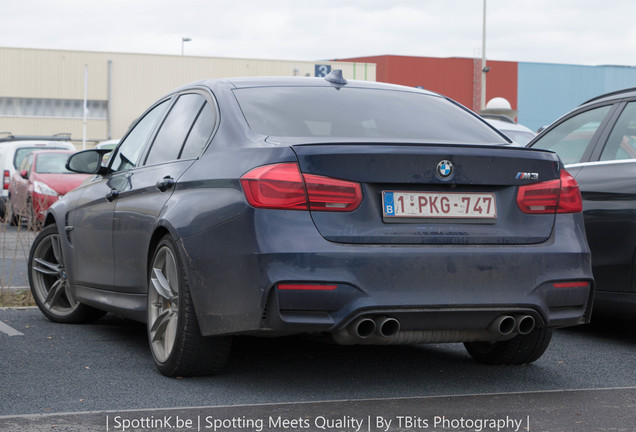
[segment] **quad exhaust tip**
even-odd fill
[[[522,335],[526,335],[530,333],[534,330],[535,326],[535,320],[532,316],[528,315],[521,315],[515,317],[516,325],[515,329],[518,334]]]
[[[379,336],[388,337],[394,336],[398,333],[400,329],[400,325],[399,321],[393,318],[387,317],[381,317],[376,319],[376,332]]]
[[[356,335],[361,338],[365,339],[369,337],[375,333],[376,329],[376,324],[374,320],[370,318],[361,318],[354,323],[353,327]]]
[[[521,335],[526,335],[530,333],[534,330],[536,323],[535,319],[529,315],[519,315],[515,316],[507,315],[501,315],[494,320],[489,327],[489,330],[494,333],[504,336],[510,335],[514,333]]]
[[[361,339],[371,338],[373,335],[385,338],[389,338],[398,335],[401,327],[400,322],[395,318],[384,316],[370,317],[360,317],[348,326],[348,333],[352,336]],[[535,328],[536,324],[536,320],[530,315],[524,314],[518,315],[501,315],[494,319],[488,328],[490,332],[501,336],[522,335],[530,334]]]
[[[506,336],[511,334],[514,332],[516,325],[516,321],[514,317],[509,315],[503,315],[496,318],[492,323],[489,328],[490,332],[501,334],[499,335]]]
[[[363,339],[370,338],[373,334],[383,337],[388,337],[395,336],[400,330],[400,322],[394,318],[388,317],[378,317],[374,319],[369,317],[365,317],[357,320],[351,325],[352,333],[356,336]]]

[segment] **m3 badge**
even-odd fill
[[[538,180],[539,178],[539,174],[537,173],[523,172],[518,172],[516,176],[515,175],[515,179],[520,180]]]

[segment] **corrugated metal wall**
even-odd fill
[[[295,61],[223,58],[74,51],[6,48],[0,48],[0,98],[31,98],[38,99],[83,100],[85,65],[88,69],[88,100],[108,101],[109,63],[111,72],[110,138],[108,134],[108,119],[88,119],[87,124],[87,140],[96,141],[121,137],[134,119],[154,101],[173,89],[199,79],[242,76],[314,76],[316,63],[342,69],[346,78],[376,81],[376,64],[322,61]],[[62,132],[70,132],[75,141],[82,141],[83,119],[79,117],[50,118],[0,115],[0,132],[8,131],[15,134],[46,135]]]
[[[439,58],[384,55],[384,56],[359,57],[345,60],[363,62],[377,63],[377,80],[379,81],[410,86],[418,86],[447,96],[476,111],[480,110],[480,73],[475,73],[475,59],[469,58]],[[487,75],[487,101],[495,97],[505,97],[515,109],[517,105],[517,62],[489,61],[488,66],[490,70]],[[477,71],[481,71],[481,59],[477,61]]]
[[[636,68],[625,66],[591,66],[539,63],[519,63],[518,72],[518,104],[519,108],[518,121],[536,131],[540,127],[548,125],[580,104],[593,97],[612,91],[636,86]]]

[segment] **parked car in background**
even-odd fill
[[[10,135],[0,138],[0,173],[2,176],[2,186],[0,189],[0,218],[4,218],[6,212],[9,193],[9,186],[11,178],[25,156],[33,151],[45,149],[54,149],[75,150],[74,145],[67,141],[71,138],[67,133],[49,137],[41,137],[19,136]]]
[[[13,224],[19,224],[22,218],[26,218],[29,226],[36,229],[44,219],[44,215],[51,205],[70,191],[77,187],[90,176],[85,174],[74,173],[67,170],[65,166],[68,158],[74,151],[36,151],[27,154],[12,177],[9,186],[9,196],[7,214],[7,219]]]
[[[476,361],[492,364],[521,364],[535,361],[546,351],[553,329],[589,322],[593,285],[589,252],[584,235],[580,196],[576,184],[553,152],[516,147],[472,112],[441,95],[408,87],[344,79],[338,70],[322,78],[239,78],[201,81],[181,88],[157,101],[135,122],[104,167],[100,148],[72,154],[67,165],[72,171],[96,175],[50,208],[43,229],[33,243],[29,259],[30,286],[42,313],[55,322],[83,322],[110,311],[147,323],[148,342],[157,368],[167,376],[201,375],[219,371],[227,361],[233,335],[276,336],[295,334],[325,334],[341,344],[394,344],[462,342]]]
[[[584,103],[552,124],[529,144],[529,148],[553,150],[562,158],[566,168],[578,182],[582,194],[585,225],[588,241],[592,254],[592,263],[596,286],[595,309],[606,312],[636,314],[636,88],[601,95]]]
[[[112,139],[110,140],[102,141],[96,144],[95,148],[98,149],[103,149],[112,150],[116,147],[120,140],[118,139]]]
[[[482,114],[481,116],[490,124],[510,138],[513,141],[520,146],[524,146],[530,142],[536,135],[532,130],[516,122],[509,117],[502,115],[494,115]]]
[[[106,164],[107,163],[112,153],[112,150],[114,150],[118,144],[120,140],[118,139],[112,139],[110,140],[103,141],[95,145],[96,150],[97,149],[104,150],[109,150],[109,152],[104,154],[102,163]]]

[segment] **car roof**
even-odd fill
[[[315,77],[273,77],[243,77],[216,79],[208,79],[195,82],[176,90],[179,91],[194,86],[204,86],[212,88],[219,84],[225,84],[237,89],[255,87],[281,87],[285,86],[290,87],[336,87],[340,88],[345,87],[350,87],[374,89],[385,90],[410,91],[442,97],[441,95],[430,91],[414,87],[410,87],[401,85],[359,80],[346,80],[346,84],[329,81],[325,78]]]
[[[0,149],[12,148],[35,147],[52,147],[56,146],[62,148],[74,148],[74,146],[71,142],[67,141],[61,141],[39,140],[19,140],[17,141],[8,141],[0,142]]]
[[[580,104],[580,106],[586,105],[590,103],[601,102],[599,101],[618,99],[628,97],[636,97],[636,88],[625,88],[627,89],[622,89],[599,95]]]
[[[60,133],[48,136],[30,135],[15,135],[10,132],[0,132],[0,144],[8,142],[31,141],[71,141],[71,133]]]

